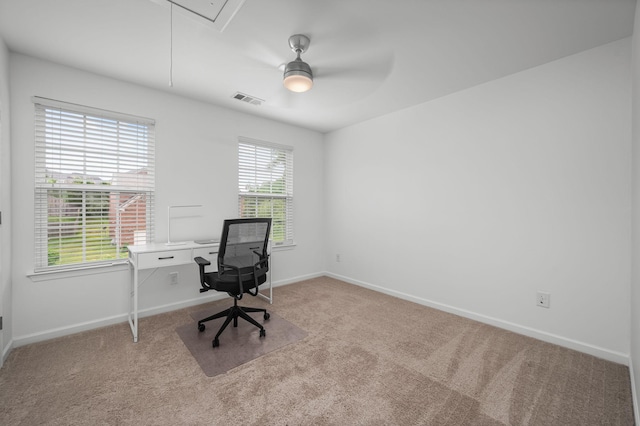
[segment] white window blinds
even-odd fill
[[[154,166],[154,138],[155,124],[153,120],[41,98],[34,98],[35,110],[35,270],[64,269],[92,264],[103,264],[127,258],[127,245],[140,244],[153,241],[155,173]]]
[[[272,240],[275,245],[292,245],[294,240],[293,231],[293,148],[245,138],[240,138],[238,147],[239,169],[238,179],[239,187],[239,214],[240,218],[268,217],[272,218]]]

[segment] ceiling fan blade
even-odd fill
[[[282,73],[286,64],[295,59],[295,55],[287,46],[283,46],[279,49],[275,49],[267,44],[262,40],[258,41],[253,41],[243,48],[243,54],[246,59],[246,63],[259,68],[269,68]]]
[[[334,80],[367,80],[380,81],[384,80],[389,73],[390,68],[385,67],[383,68],[377,66],[371,67],[354,68],[342,67],[324,67],[320,66],[313,70],[314,78],[321,80],[325,80],[329,79]]]
[[[241,67],[242,78],[239,84],[249,93],[265,100],[263,106],[277,108],[322,108],[352,102],[367,96],[378,88],[391,72],[394,60],[392,49],[381,42],[377,42],[380,29],[367,24],[357,23],[358,31],[354,33],[354,19],[358,20],[356,11],[346,3],[340,3],[345,9],[345,14],[340,14],[339,18],[326,16],[326,9],[319,3],[311,14],[307,5],[300,10],[305,12],[304,28],[283,27],[280,36],[287,30],[287,35],[278,40],[273,35],[268,39],[258,36],[250,38],[243,37],[240,51],[246,59]],[[302,93],[290,93],[282,84],[284,65],[295,59],[296,55],[291,49],[287,41],[292,34],[302,34],[310,38],[309,48],[299,56],[311,67],[314,79],[314,86],[310,91]],[[330,18],[334,25],[327,27],[326,23]],[[256,7],[255,12],[258,17],[260,9]]]
[[[363,52],[357,52],[351,55],[335,55],[324,60],[320,57],[312,66],[315,75],[319,78],[337,77],[344,78],[354,78],[383,79],[388,76],[392,68],[394,60],[393,52],[389,49],[381,49],[377,51]]]
[[[286,88],[282,87],[275,92],[265,101],[266,105],[271,107],[286,108],[292,108],[296,107],[297,102],[296,95],[300,94],[290,92]]]

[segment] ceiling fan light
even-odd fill
[[[291,91],[300,93],[305,92],[311,89],[313,85],[313,75],[310,66],[304,62],[298,59],[288,63],[284,72],[284,79],[283,83],[286,88]]]
[[[287,89],[291,91],[300,93],[305,92],[311,89],[313,85],[313,80],[305,75],[290,75],[284,78],[284,85]]]

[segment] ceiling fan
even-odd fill
[[[363,36],[342,38],[332,33],[315,34],[312,52],[310,52],[311,36],[307,34],[296,33],[288,37],[288,46],[296,58],[283,58],[278,49],[260,41],[251,44],[246,52],[251,52],[246,57],[255,62],[246,65],[243,72],[247,77],[247,86],[239,85],[239,91],[263,100],[264,106],[282,108],[325,108],[354,102],[377,90],[390,73],[393,63],[393,51],[383,44],[378,44],[372,41],[362,42]],[[305,53],[314,55],[312,61],[306,62],[302,57]]]
[[[308,49],[311,40],[306,36],[301,34],[297,34],[289,37],[289,45],[293,52],[297,55],[296,59],[288,63],[284,69],[283,82],[284,86],[290,91],[299,93],[308,91],[313,87],[313,73],[310,66],[301,59],[300,55]]]

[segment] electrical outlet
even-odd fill
[[[172,272],[169,274],[170,280],[170,285],[177,285],[178,283],[178,272]]]
[[[537,294],[536,302],[537,306],[546,308],[550,308],[550,293],[544,292],[540,292],[540,290]]]
[[[336,254],[336,262],[341,262],[341,256],[340,254]]]

